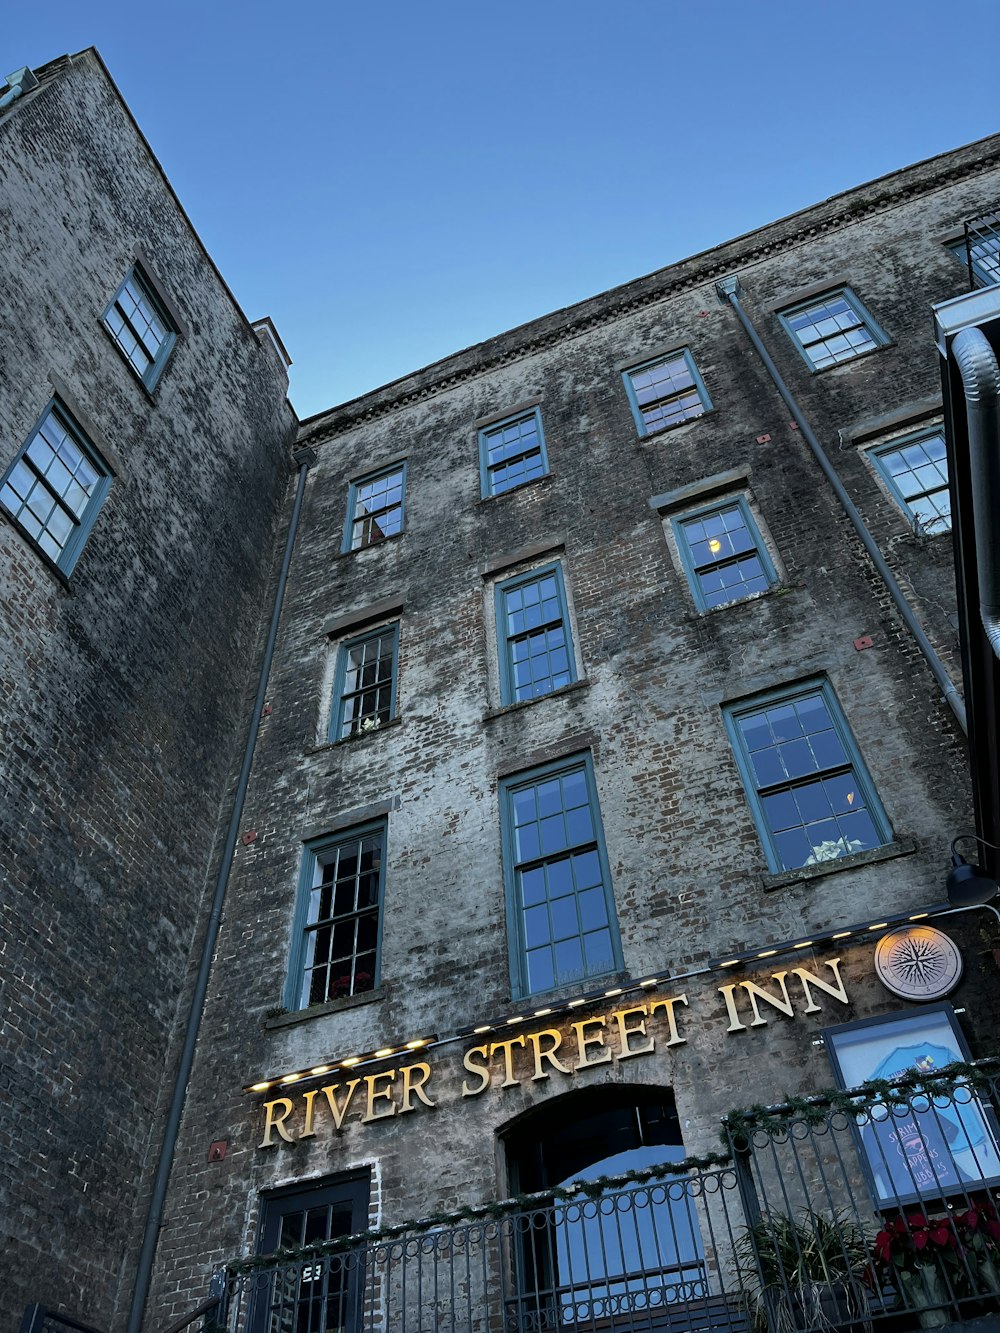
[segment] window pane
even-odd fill
[[[87,453],[82,440],[77,439],[54,406],[48,412],[18,457],[12,463],[0,486],[0,502],[27,535],[59,566],[69,569],[79,549],[80,539],[93,519],[103,493],[100,483],[108,476]]]
[[[650,433],[695,419],[704,413],[708,405],[696,381],[693,364],[687,352],[664,358],[652,364],[626,373],[627,382],[631,387],[643,433]]]
[[[596,813],[591,807],[585,769],[576,768],[548,775],[507,793],[503,808],[512,825],[510,845],[519,904],[514,923],[524,966],[524,984],[531,990],[563,985],[596,971],[606,972],[614,965],[609,891],[596,842],[598,831]]]
[[[845,747],[839,731],[847,728],[842,718],[835,719],[836,706],[831,693],[813,688],[782,703],[769,703],[735,718],[737,744],[751,770],[757,795],[755,809],[765,845],[776,868],[791,869],[819,863],[883,844],[890,830],[879,828],[854,758]]]
[[[826,297],[784,315],[786,324],[814,369],[820,369],[848,360],[879,345],[879,338],[860,304],[855,306],[845,293],[832,293]]]

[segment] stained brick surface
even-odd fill
[[[4,470],[56,392],[85,418],[119,472],[70,579],[56,575],[0,510],[0,829],[3,1109],[0,1115],[0,1328],[16,1328],[25,1303],[38,1300],[106,1328],[128,1279],[141,1225],[140,1193],[157,1143],[173,1027],[196,934],[230,767],[243,735],[276,526],[289,475],[287,446],[293,423],[281,375],[220,282],[95,56],[85,53],[0,118],[0,282],[4,329],[0,345],[0,472]],[[151,398],[101,327],[102,314],[139,248],[147,256],[187,326]]]
[[[829,1084],[827,1058],[811,1040],[825,1024],[903,1008],[875,982],[868,941],[840,951],[850,1003],[731,1034],[709,958],[939,902],[949,840],[971,825],[965,751],[959,730],[865,552],[714,280],[739,273],[747,310],[957,681],[949,541],[916,536],[875,476],[866,449],[941,413],[928,305],[963,290],[964,269],[943,243],[1000,192],[1000,137],[923,164],[468,350],[304,424],[299,437],[316,449],[160,1242],[148,1319],[152,1330],[198,1304],[215,1267],[254,1248],[263,1190],[368,1167],[373,1227],[506,1194],[503,1129],[546,1098],[611,1082],[672,1088],[689,1151],[712,1149],[724,1110]],[[93,56],[81,57],[0,121],[1,294],[20,335],[0,350],[0,416],[7,459],[62,383],[113,448],[122,470],[67,587],[1,515],[4,723],[2,836],[6,1091],[16,1112],[0,1123],[5,1185],[3,1271],[12,1317],[28,1298],[60,1304],[97,1323],[121,1327],[173,1050],[238,747],[283,529],[290,417],[278,371],[222,290]],[[635,1059],[462,1096],[461,1044],[430,1053],[434,1106],[396,1116],[261,1150],[262,1112],[243,1084],[513,1012],[499,832],[498,783],[504,775],[583,750],[592,756],[627,976],[659,975],[659,994],[687,994],[682,1044]],[[722,722],[724,703],[820,675],[832,684],[893,826],[889,849],[803,876],[770,877]],[[304,840],[381,815],[388,825],[380,987],[369,997],[291,1015],[282,1011]],[[649,502],[728,471],[760,523],[780,580],[765,596],[698,614],[665,515]],[[574,687],[524,706],[500,708],[493,602],[495,580],[555,558],[562,560],[580,680]],[[368,735],[327,743],[339,619],[400,602],[398,719]],[[99,326],[136,245],[153,259],[188,327],[151,402]],[[824,285],[850,284],[889,335],[888,347],[814,376],[782,332],[775,310]],[[712,397],[713,412],[674,430],[638,438],[620,367],[687,346]],[[540,406],[551,474],[494,500],[480,499],[476,424],[529,403]],[[369,550],[340,555],[349,482],[406,458],[406,532]],[[973,917],[948,925],[964,949],[967,975],[955,996],[975,1056],[992,1049],[998,1019],[994,927]],[[795,959],[819,971],[837,954],[823,944]],[[229,1142],[223,1161],[207,1160],[214,1141]]]
[[[714,280],[739,272],[747,308],[956,680],[949,539],[917,538],[877,481],[863,450],[910,417],[939,419],[937,358],[930,337],[929,303],[961,292],[965,272],[940,239],[997,194],[996,139],[890,179],[467,351],[305,424],[320,457],[312,472],[245,822],[258,836],[239,850],[161,1247],[156,1301],[166,1318],[205,1287],[212,1264],[253,1248],[260,1191],[373,1163],[381,1180],[381,1220],[392,1223],[507,1192],[501,1131],[515,1116],[562,1090],[613,1081],[673,1087],[690,1151],[713,1148],[720,1115],[731,1106],[816,1089],[833,1081],[824,1053],[809,1041],[823,1025],[902,1007],[874,979],[869,942],[841,951],[851,1001],[793,1021],[772,1016],[765,1031],[728,1034],[716,974],[663,985],[687,993],[686,1044],[632,1061],[461,1098],[461,1048],[430,1055],[437,1106],[368,1126],[348,1118],[342,1131],[261,1151],[261,1113],[241,1084],[511,1011],[497,788],[499,777],[562,754],[592,753],[628,975],[685,975],[713,956],[940,902],[949,840],[970,824],[965,753],[957,726],[845,516]],[[722,723],[722,703],[817,675],[831,682],[886,808],[895,839],[892,853],[773,887]],[[376,811],[389,812],[381,987],[370,1003],[328,1006],[294,1021],[280,1015],[304,840]],[[736,468],[782,577],[766,596],[700,615],[651,499]],[[530,546],[562,559],[582,683],[524,707],[499,710],[492,584],[482,573]],[[332,746],[325,743],[336,644],[323,631],[328,621],[391,598],[401,602],[397,725]],[[891,337],[882,351],[814,376],[781,330],[774,308],[820,282],[850,283]],[[617,367],[682,345],[690,348],[716,409],[696,422],[639,440]],[[476,421],[536,401],[540,407],[552,474],[502,497],[480,500]],[[406,457],[407,529],[401,537],[352,555],[339,555],[349,481]],[[976,1055],[994,1045],[995,963],[983,953],[990,926],[951,924],[967,955],[970,973],[953,1002],[968,1002],[967,1033]],[[224,1164],[205,1164],[206,1145],[223,1135],[233,1144]],[[822,973],[827,945],[800,956]]]

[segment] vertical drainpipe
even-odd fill
[[[177,1069],[146,1220],[126,1329],[128,1333],[140,1333],[179,1128],[195,1054],[195,1050],[239,827],[242,817],[253,757],[263,709],[291,559],[299,521],[308,469],[316,459],[315,451],[307,449],[293,455],[298,466],[296,491],[280,570],[239,779],[229,822],[186,1026],[183,1046]]]
[[[863,544],[901,617],[913,636],[947,702],[951,708],[963,732],[967,735],[968,729],[964,702],[914,612],[837,473],[745,311],[740,301],[741,287],[737,276],[717,281],[716,288],[720,300],[731,305],[785,404]]]

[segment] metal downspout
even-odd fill
[[[967,327],[957,332],[951,347],[953,358],[960,374],[966,399],[981,621],[994,655],[1000,660],[1000,366],[988,340],[979,327]]]
[[[316,458],[315,451],[305,450],[294,455],[299,468],[295,495],[288,531],[241,769],[222,854],[196,980],[152,1190],[137,1268],[126,1333],[140,1333],[150,1282],[165,1200],[211,970],[239,827],[242,817],[289,570],[302,504],[307,471]]]
[[[719,298],[731,305],[772,380],[863,544],[897,609],[927,662],[933,675],[964,733],[968,733],[965,705],[961,697],[872,536],[838,475],[746,313],[739,299],[740,288],[738,278],[730,278],[715,283]]]

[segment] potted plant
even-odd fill
[[[793,1330],[814,1329],[870,1328],[869,1292],[871,1272],[870,1245],[861,1231],[846,1214],[823,1215],[804,1207],[796,1217],[768,1211],[736,1240],[735,1256],[745,1289],[751,1297],[753,1333],[789,1333]]]
[[[921,1327],[939,1327],[950,1322],[953,1301],[1000,1295],[1000,1219],[991,1200],[972,1201],[966,1211],[931,1218],[919,1211],[896,1216],[876,1237],[873,1253],[874,1267],[881,1280],[896,1291],[902,1305],[915,1311]]]

